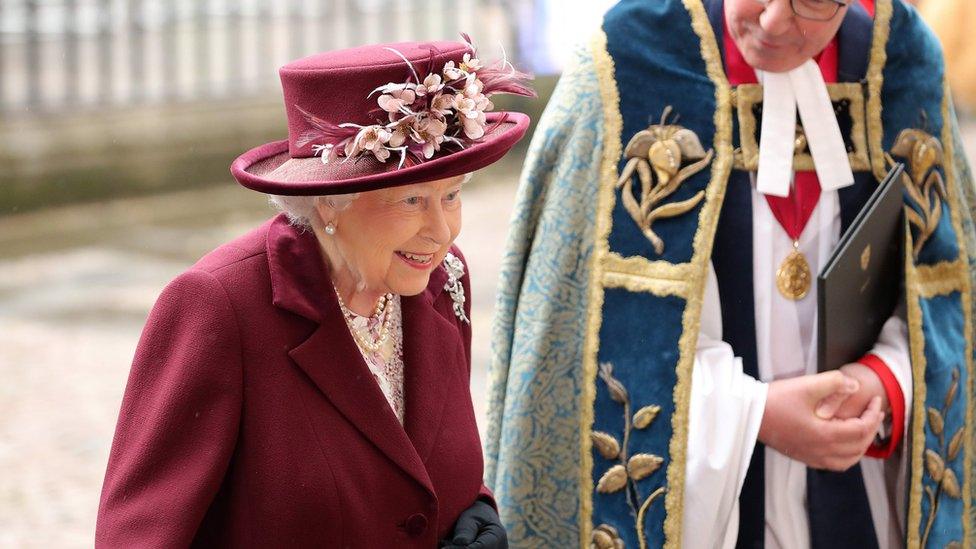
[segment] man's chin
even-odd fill
[[[766,72],[776,73],[787,72],[800,66],[806,60],[801,56],[795,54],[787,49],[784,49],[779,52],[771,52],[766,48],[755,42],[755,40],[750,40],[748,46],[742,49],[742,55],[745,60],[752,68]]]
[[[747,57],[746,60],[754,69],[772,73],[782,73],[790,71],[802,65],[805,60],[801,59],[784,59],[778,58],[758,57],[752,60]]]

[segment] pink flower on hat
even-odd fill
[[[412,89],[405,85],[395,87],[389,87],[384,94],[378,98],[378,105],[385,111],[392,114],[400,112],[405,107],[411,106],[417,98],[417,93]]]
[[[443,74],[447,77],[448,80],[456,80],[460,79],[464,76],[464,72],[461,68],[456,67],[454,61],[448,61],[444,66],[442,70]]]
[[[493,106],[489,99],[482,92],[482,83],[477,79],[464,88],[463,92],[454,96],[454,107],[457,111],[462,124],[462,128],[466,136],[470,139],[478,139],[484,135],[486,122],[485,111],[490,110]]]
[[[387,144],[391,147],[397,148],[403,146],[407,138],[410,134],[413,124],[416,118],[415,114],[404,118],[403,118],[398,121],[391,131],[391,135]]]
[[[479,139],[485,134],[486,116],[484,112],[477,111],[477,114],[461,117],[462,127],[465,134],[469,139]]]
[[[439,92],[444,88],[444,84],[442,82],[441,76],[435,73],[432,73],[424,79],[423,83],[416,86],[416,96],[421,97]]]
[[[475,72],[482,68],[482,65],[479,59],[472,57],[471,53],[465,53],[463,56],[462,62],[460,66],[460,69],[465,72],[470,74]]]
[[[455,96],[452,94],[447,94],[437,93],[431,101],[431,112],[438,114],[442,116],[447,116],[451,114],[454,107],[454,100]]]
[[[352,141],[346,144],[345,151],[347,157],[355,156],[362,151],[367,151],[372,153],[379,161],[383,162],[390,157],[390,152],[384,145],[389,142],[391,135],[390,131],[381,126],[375,125],[363,127]]]
[[[445,139],[445,133],[448,127],[446,121],[438,117],[426,116],[427,117],[418,118],[413,125],[415,141],[423,144],[423,156],[428,159],[432,157],[434,153],[440,149],[440,145]]]
[[[493,94],[513,94],[528,97],[536,96],[527,83],[531,76],[517,70],[506,58],[485,63],[467,35],[462,35],[463,43],[442,41],[377,44],[311,55],[287,64],[279,69],[288,124],[288,139],[265,144],[240,155],[230,167],[236,179],[247,188],[278,195],[314,195],[356,193],[469,173],[495,162],[526,133],[529,117],[517,112],[491,113]]]
[[[336,125],[300,109],[313,129],[302,135],[301,143],[313,143],[313,151],[327,162],[339,156],[341,150],[347,158],[370,154],[383,163],[395,152],[400,158],[400,168],[410,159],[420,161],[432,158],[446,143],[461,149],[485,136],[487,123],[486,113],[495,107],[488,97],[496,93],[507,93],[533,97],[534,93],[525,83],[529,76],[519,72],[507,61],[496,62],[489,66],[482,65],[467,34],[462,36],[470,49],[458,59],[445,61],[439,72],[430,62],[427,73],[419,71],[407,57],[395,49],[385,48],[402,58],[409,72],[402,83],[391,82],[375,88],[367,97],[380,93],[377,102],[380,113],[387,113],[388,123],[375,118],[376,110],[370,112],[374,125],[364,126],[348,122]]]

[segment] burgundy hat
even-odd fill
[[[322,195],[350,193],[447,178],[468,173],[498,161],[525,133],[529,120],[525,114],[510,112],[487,112],[494,108],[488,97],[498,92],[532,96],[536,95],[525,83],[528,77],[503,60],[484,67],[466,36],[464,42],[416,42],[374,45],[318,54],[289,63],[279,70],[288,121],[289,139],[262,145],[239,156],[231,165],[231,172],[243,186],[265,193],[281,195]]]

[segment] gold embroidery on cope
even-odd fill
[[[943,406],[941,411],[931,407],[927,409],[927,421],[930,431],[938,438],[938,450],[926,448],[924,453],[925,459],[925,474],[935,485],[935,489],[927,485],[924,490],[929,503],[929,515],[920,544],[925,547],[938,512],[938,508],[943,496],[960,500],[962,496],[959,480],[951,466],[957,459],[963,446],[965,424],[949,437],[945,430],[945,417],[952,406],[958,391],[960,374],[957,367],[952,372],[952,383],[943,400]]]
[[[911,254],[905,252],[904,256],[906,279],[906,293],[907,321],[909,328],[909,347],[911,355],[913,402],[925,402],[927,388],[925,382],[925,371],[927,363],[924,351],[925,341],[922,327],[923,317],[919,292],[919,278],[918,271],[914,265]],[[921,508],[922,486],[921,475],[913,475],[909,490],[909,505],[908,514],[910,526],[907,530],[907,547],[917,547],[921,546],[920,535],[922,516]],[[925,442],[925,413],[924,406],[912,406],[910,449],[910,471],[920,471],[923,466]],[[904,230],[905,251],[911,248],[911,230],[905,225]]]
[[[606,385],[612,400],[623,406],[623,414],[624,426],[622,443],[618,442],[614,436],[600,431],[593,431],[590,436],[593,447],[607,460],[616,460],[618,463],[611,466],[602,476],[596,485],[596,492],[610,494],[624,491],[621,495],[625,497],[635,519],[635,527],[641,549],[645,549],[647,545],[644,529],[644,518],[647,510],[653,502],[666,492],[666,483],[648,494],[638,508],[638,504],[641,500],[639,481],[643,480],[659,470],[663,462],[663,457],[647,453],[638,453],[628,457],[629,439],[633,429],[643,430],[649,427],[658,415],[661,409],[659,405],[649,405],[641,408],[631,417],[631,402],[627,389],[613,374],[613,366],[609,363],[601,363],[599,367],[599,375]],[[597,542],[598,536],[602,542],[608,533],[604,528],[605,524],[593,531],[591,547],[600,547]]]
[[[902,176],[905,188],[918,210],[905,205],[905,214],[909,224],[917,229],[917,235],[914,240],[913,255],[916,260],[921,249],[937,228],[942,215],[942,203],[947,197],[944,181],[939,170],[944,164],[944,155],[942,146],[938,139],[919,129],[906,129],[899,134],[891,151],[886,157],[890,165],[894,162],[893,155],[906,159],[908,170]]]
[[[930,265],[919,265],[915,266],[918,284],[916,290],[921,298],[929,298],[948,295],[954,292],[965,293],[965,277],[968,277],[968,262],[961,257],[953,261],[944,261]]]
[[[700,203],[705,194],[703,189],[687,200],[660,205],[660,202],[675,192],[686,179],[699,172],[710,163],[715,151],[710,150],[706,153],[695,133],[683,126],[666,124],[672,109],[669,105],[662,114],[661,122],[635,134],[625,148],[624,155],[628,160],[615,187],[623,189],[621,195],[623,205],[653,246],[658,255],[663,254],[665,243],[652,229],[653,222],[658,219],[674,217],[688,212]],[[640,202],[635,199],[632,185],[635,171],[641,184]],[[687,161],[693,162],[681,167]]]
[[[690,263],[686,288],[668,288],[687,299],[682,319],[682,334],[679,340],[679,359],[676,368],[677,382],[673,392],[674,412],[669,418],[673,432],[668,448],[670,458],[666,473],[668,489],[665,496],[664,549],[681,548],[684,483],[687,457],[688,421],[691,375],[708,263],[728,178],[732,167],[732,124],[731,89],[723,71],[720,50],[701,0],[681,0],[691,19],[692,28],[700,40],[700,48],[708,76],[715,88],[714,143],[716,154],[711,166],[711,181],[706,189],[693,244],[695,252]],[[612,213],[615,203],[619,161],[622,157],[622,121],[612,59],[606,51],[606,35],[598,30],[591,43],[594,63],[598,73],[604,110],[604,139],[593,253],[591,259],[590,299],[584,344],[583,373],[585,381],[580,392],[580,463],[579,508],[580,549],[590,549],[594,530],[600,530],[603,524],[595,528],[591,521],[593,508],[593,462],[591,437],[598,366],[597,355],[604,297],[604,259],[610,254],[608,240],[612,225]],[[647,277],[672,280],[673,271],[658,261],[647,263],[642,270]]]
[[[591,538],[590,549],[625,549],[625,545],[623,541],[619,536],[619,532],[612,526],[605,524],[600,524],[593,532]]]
[[[658,296],[673,296],[684,297],[688,290],[693,279],[693,266],[689,263],[672,264],[662,261],[650,261],[641,256],[623,257],[613,252],[609,252],[603,259],[602,263],[603,267],[602,282],[606,288],[623,288],[635,292],[648,292]]]

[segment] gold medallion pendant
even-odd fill
[[[782,263],[776,273],[776,281],[779,292],[786,298],[792,300],[800,300],[808,294],[811,284],[811,273],[809,265],[803,254],[799,252],[795,243],[795,248]]]

